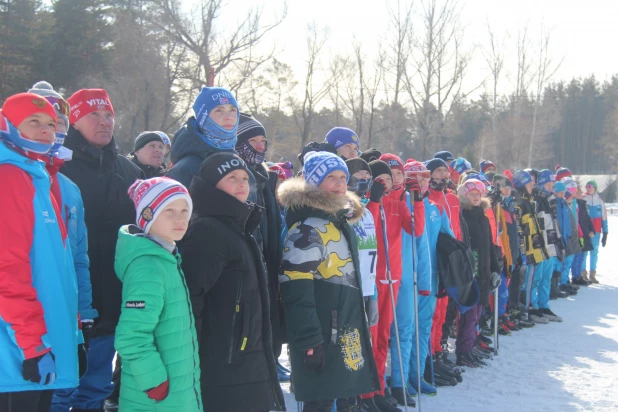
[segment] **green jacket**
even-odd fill
[[[147,411],[194,412],[203,410],[200,389],[200,368],[195,324],[184,275],[180,268],[181,259],[153,241],[144,237],[136,226],[123,226],[120,230],[116,249],[115,270],[123,285],[121,313],[115,336],[115,347],[123,362],[122,381],[119,406],[121,411]],[[156,387],[169,380],[169,395],[160,403],[147,397],[146,391]]]
[[[279,189],[279,200],[287,208],[286,221],[290,228],[284,245],[283,260],[280,273],[280,291],[285,310],[296,396],[296,401],[312,401],[351,397],[379,390],[377,371],[371,348],[371,340],[365,314],[356,235],[350,223],[362,217],[363,209],[358,198],[350,192],[345,198],[336,197],[313,186],[307,185],[302,179],[296,178],[284,182]],[[318,373],[304,368],[305,351],[322,344],[325,357],[325,369]]]

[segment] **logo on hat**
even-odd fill
[[[151,207],[147,207],[145,208],[144,208],[141,214],[142,217],[145,221],[150,222],[153,218],[154,215]]]
[[[357,140],[358,142],[358,136],[353,134],[351,137],[352,137],[352,140],[356,142]]]
[[[227,104],[229,104],[229,102],[228,98],[220,98],[219,101],[220,105]]]
[[[33,104],[40,109],[44,108],[46,105],[46,100],[41,98],[36,98],[32,100],[32,102]]]

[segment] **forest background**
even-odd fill
[[[379,47],[370,47],[357,37],[345,44],[333,44],[330,28],[315,20],[293,30],[297,36],[300,30],[304,41],[286,45],[286,34],[281,32],[290,5],[278,0],[248,8],[220,0],[197,0],[186,4],[178,0],[56,0],[50,3],[37,0],[0,0],[0,104],[10,95],[26,90],[39,80],[47,80],[67,97],[80,88],[106,88],[116,111],[115,137],[124,154],[131,150],[134,138],[143,130],[161,130],[172,136],[190,115],[194,97],[214,73],[214,84],[232,89],[244,112],[251,113],[266,126],[269,141],[268,161],[294,160],[304,143],[323,140],[327,131],[336,126],[350,127],[360,135],[362,149],[376,147],[407,158],[429,159],[435,151],[447,149],[477,165],[480,159],[490,159],[502,169],[517,167],[553,168],[557,164],[565,165],[577,174],[615,174],[618,163],[618,74],[599,81],[592,73],[569,79],[555,78],[565,59],[554,53],[555,36],[552,28],[521,24],[514,33],[498,29],[488,20],[482,38],[466,39],[468,28],[461,17],[467,3],[455,0],[386,1],[386,29],[378,33]],[[300,58],[285,62],[284,48],[293,48]],[[484,66],[482,75],[474,68]]]

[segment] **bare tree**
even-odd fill
[[[488,21],[487,27],[489,44],[483,48],[483,56],[490,72],[491,88],[491,132],[485,130],[482,135],[480,141],[480,147],[479,154],[481,159],[485,158],[488,144],[492,141],[493,147],[489,155],[495,157],[496,156],[495,149],[497,145],[496,121],[498,100],[498,86],[504,67],[505,40],[506,35],[500,40],[498,40]]]
[[[460,6],[457,0],[423,0],[422,5],[422,29],[417,31],[413,45],[413,57],[405,72],[405,86],[412,101],[418,128],[418,136],[421,141],[421,155],[426,158],[431,140],[438,139],[437,146],[441,146],[442,142],[444,122],[451,112],[454,104],[479,88],[480,84],[467,92],[462,91],[464,74],[466,73],[470,59],[470,54],[462,49],[463,29],[460,23]]]
[[[149,0],[148,13],[144,13],[151,23],[186,47],[190,53],[195,65],[190,77],[196,88],[206,83],[212,68],[216,75],[229,68],[234,68],[240,73],[230,87],[237,91],[250,76],[265,62],[272,58],[274,49],[264,54],[256,52],[255,46],[261,43],[266,35],[283,21],[287,12],[287,7],[285,3],[280,17],[276,17],[272,23],[264,23],[263,7],[250,8],[230,33],[225,33],[215,30],[216,24],[225,8],[224,0],[200,0],[190,13],[183,13],[181,0]]]
[[[336,79],[328,79],[320,78],[319,73],[321,71],[320,62],[321,54],[330,32],[327,28],[319,29],[315,23],[307,25],[307,48],[308,54],[307,59],[305,79],[303,85],[304,89],[302,103],[290,97],[290,104],[293,109],[294,119],[297,127],[301,135],[301,150],[308,142],[313,130],[313,122],[317,114],[316,110],[319,103],[327,96],[331,86]]]
[[[342,84],[346,79],[353,78],[353,75],[351,70],[351,65],[348,59],[342,56],[335,56],[330,58],[330,61],[328,71],[328,75],[331,80],[330,82],[331,86],[328,92],[330,99],[334,106],[335,126],[339,126],[341,124],[342,110],[341,105],[343,103],[342,89],[343,85]]]
[[[527,166],[532,167],[533,150],[539,150],[535,146],[537,142],[537,124],[539,112],[539,108],[541,104],[542,94],[547,83],[560,67],[564,59],[563,57],[555,63],[549,51],[551,36],[551,31],[546,31],[542,28],[541,35],[541,40],[539,46],[538,64],[535,78],[536,92],[529,143],[527,161]]]
[[[375,118],[378,104],[378,95],[381,83],[383,85],[384,69],[384,51],[379,51],[373,66],[373,76],[364,76],[363,89],[366,91],[368,108],[369,114],[367,140],[367,147],[371,148],[373,144],[373,139]]]
[[[410,55],[413,35],[412,30],[412,19],[413,1],[405,2],[405,7],[402,7],[401,1],[397,0],[396,7],[391,7],[390,2],[386,2],[389,16],[389,22],[394,29],[392,38],[389,42],[385,56],[388,62],[387,66],[389,72],[393,75],[392,79],[392,83],[385,81],[385,84],[389,90],[393,92],[392,102],[399,103],[400,98],[400,94],[403,88],[406,68]]]

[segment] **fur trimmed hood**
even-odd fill
[[[461,205],[463,209],[470,209],[473,207],[467,198],[463,196],[458,196]],[[489,198],[485,197],[484,196],[481,200],[481,204],[480,205],[484,211],[485,211],[491,208],[491,202]]]
[[[346,197],[342,198],[321,190],[316,186],[307,184],[303,178],[298,177],[287,180],[281,184],[278,190],[278,196],[281,204],[285,207],[295,211],[302,208],[311,208],[321,210],[332,216],[337,216],[344,210],[351,210],[352,215],[348,219],[349,223],[354,223],[360,220],[365,212],[364,208],[358,196],[352,192],[347,191]]]

